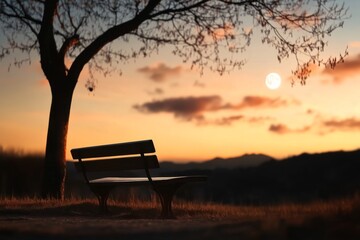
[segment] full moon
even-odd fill
[[[278,89],[280,87],[281,83],[281,78],[279,74],[277,73],[269,73],[266,77],[265,82],[266,86],[270,89],[275,90],[273,89]]]

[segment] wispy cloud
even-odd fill
[[[187,97],[169,98],[161,100],[155,100],[153,101],[135,105],[134,108],[143,113],[172,113],[176,119],[177,118],[188,121],[195,121],[199,124],[229,125],[236,121],[245,120],[251,123],[257,123],[270,119],[266,117],[253,117],[247,118],[242,115],[236,115],[228,116],[213,120],[209,120],[205,118],[204,114],[208,112],[212,112],[224,110],[228,110],[237,111],[246,108],[273,108],[284,107],[295,104],[300,104],[294,100],[288,100],[277,98],[272,98],[260,96],[245,96],[238,104],[228,103],[224,103],[221,97],[217,95],[211,95],[209,96],[201,96],[197,97],[191,96]]]
[[[279,134],[299,133],[303,133],[307,132],[311,130],[311,128],[310,126],[306,126],[302,128],[298,129],[292,129],[287,126],[288,125],[282,124],[271,124],[268,130],[271,132]]]
[[[193,119],[196,123],[198,125],[212,125],[225,126],[229,126],[236,122],[242,122],[252,124],[257,124],[265,122],[270,120],[274,119],[270,117],[254,117],[242,115],[234,115],[222,117],[220,118],[212,119],[204,118],[206,117],[202,115]]]
[[[243,121],[247,121],[245,116],[243,115],[236,115],[223,117],[219,118],[211,119],[206,118],[204,115],[200,115],[191,119],[191,121],[195,122],[198,125],[202,126],[209,125],[228,126],[232,125],[235,122]]]
[[[360,55],[358,55],[358,56],[350,58],[345,59],[345,62],[343,63],[338,64],[334,69],[329,68],[325,68],[322,74],[326,74],[331,76],[332,78],[331,82],[335,84],[337,84],[341,83],[347,79],[349,77],[360,75]]]
[[[322,121],[322,127],[330,131],[337,131],[335,130],[347,131],[360,130],[360,119],[353,117],[349,118],[343,119],[330,119]]]
[[[197,80],[196,80],[193,85],[196,87],[203,88],[207,87],[206,86],[205,84]]]
[[[272,98],[260,96],[245,96],[241,102],[239,104],[235,105],[227,105],[225,106],[231,108],[235,109],[252,108],[274,108],[286,106],[291,105],[298,105],[299,103],[298,101],[294,100],[287,100],[279,98]]]
[[[221,125],[230,125],[234,122],[240,121],[241,120],[245,120],[245,117],[242,115],[236,115],[232,116],[224,117],[214,120],[216,121],[209,122],[210,124]]]
[[[145,74],[152,80],[156,82],[162,82],[166,81],[169,77],[173,76],[177,76],[180,75],[183,70],[181,66],[171,67],[170,67],[163,63],[159,63],[154,65],[141,68],[137,69],[139,70],[137,71]]]
[[[274,124],[270,125],[268,131],[279,134],[302,133],[313,131],[313,132],[318,134],[323,135],[338,131],[360,131],[360,118],[352,117],[343,119],[339,119],[333,118],[325,119],[319,116],[318,116],[312,125],[307,126],[297,129],[291,129],[286,125],[281,123],[279,124]]]
[[[161,88],[155,88],[154,90],[148,91],[148,94],[151,95],[160,95],[164,93],[164,90]]]
[[[216,111],[222,108],[222,100],[220,96],[213,95],[211,96],[193,97],[189,97],[169,98],[161,100],[157,100],[139,105],[135,105],[134,108],[142,112],[147,113],[158,113],[162,112],[173,113],[175,117],[191,120],[192,119],[200,116],[203,112],[212,111]]]

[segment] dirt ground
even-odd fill
[[[279,240],[284,239],[314,239],[318,240],[323,239],[360,239],[360,224],[349,224],[345,221],[337,220],[316,219],[304,224],[291,223],[278,219],[268,219],[244,221],[211,219],[175,219],[171,220],[151,219],[127,219],[120,216],[103,217],[95,216],[91,217],[75,216],[32,216],[17,214],[2,214],[0,218],[0,239],[15,239],[19,240],[32,239],[104,239],[134,239],[138,240],[145,239],[185,239],[187,240],[198,239],[275,239]]]
[[[103,240],[112,239],[131,239],[137,240],[168,239],[203,240],[207,239],[228,240],[248,239],[253,240],[257,239],[296,240],[320,240],[324,239],[329,240],[337,239],[341,240],[360,239],[360,212],[323,216],[299,217],[286,218],[270,215],[250,219],[246,218],[232,219],[212,217],[200,215],[190,215],[182,214],[176,219],[165,220],[152,217],[154,213],[131,213],[120,211],[105,215],[100,215],[94,212],[86,212],[72,208],[59,211],[48,209],[41,210],[11,209],[0,209],[0,239],[25,240],[65,239],[70,240],[81,239],[88,240],[99,239]]]

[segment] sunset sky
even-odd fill
[[[171,55],[170,49],[162,48],[156,55],[118,66],[123,71],[121,76],[115,73],[105,78],[101,75],[97,76],[97,84],[94,92],[89,92],[86,88],[86,73],[81,77],[74,94],[69,127],[67,149],[69,160],[71,148],[93,145],[148,139],[153,139],[160,160],[188,161],[193,160],[201,161],[216,157],[233,157],[248,153],[263,153],[277,158],[281,158],[306,152],[317,152],[337,150],[351,150],[360,148],[360,0],[344,1],[349,8],[350,19],[346,20],[343,28],[336,30],[330,39],[324,56],[336,56],[348,47],[349,55],[344,63],[338,66],[335,70],[315,69],[305,86],[298,84],[292,86],[290,80],[291,72],[296,66],[293,58],[286,59],[280,64],[276,58],[276,51],[267,45],[262,45],[261,40],[254,34],[251,45],[240,57],[248,61],[241,70],[235,70],[222,76],[206,69],[202,76],[197,69],[191,70],[189,65],[183,63],[181,58]],[[11,56],[2,61],[0,66],[0,145],[4,149],[16,149],[28,152],[43,152],[45,148],[49,110],[51,100],[50,89],[41,70],[38,57],[34,55],[31,66],[27,64],[19,68],[9,65],[18,56]],[[281,74],[283,82],[279,89],[273,90],[268,89],[265,84],[265,76],[272,71]]]

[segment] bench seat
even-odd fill
[[[108,212],[107,204],[107,200],[111,191],[116,187],[127,186],[150,185],[157,194],[160,200],[162,208],[161,218],[174,218],[171,205],[174,195],[178,188],[188,183],[195,182],[202,182],[207,180],[206,176],[195,175],[189,176],[162,176],[152,177],[150,173],[150,169],[160,167],[152,140],[139,141],[113,144],[87,147],[72,149],[71,152],[73,159],[77,159],[79,162],[74,162],[76,169],[81,172],[86,182],[97,197],[99,201],[99,206],[102,212]],[[145,171],[145,176],[133,177],[120,177],[123,172],[130,170],[139,170]],[[92,177],[91,173],[100,173],[102,177]]]
[[[146,177],[103,177],[105,178],[101,178],[90,180],[89,181],[90,184],[127,184],[131,185],[142,184],[150,184],[148,178]],[[202,176],[176,176],[174,177],[152,177],[152,181],[160,184],[162,183],[166,184],[171,182],[172,183],[182,183],[193,182],[206,181],[206,177]]]

